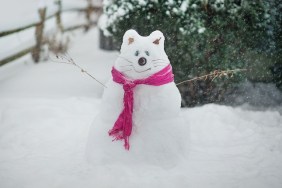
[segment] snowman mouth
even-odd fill
[[[124,70],[123,72],[132,71],[133,70],[138,73],[142,73],[148,71],[152,69],[151,67],[144,70],[139,71],[135,69],[136,68],[132,65],[125,65],[120,67],[133,67],[128,70]]]
[[[138,73],[141,73],[151,70],[151,68],[149,68],[145,70],[141,71],[137,71],[133,65],[133,67],[134,71]]]

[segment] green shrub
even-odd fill
[[[162,31],[166,38],[165,48],[174,70],[176,83],[178,82],[209,73],[215,70],[227,70],[250,67],[250,61],[247,62],[246,55],[250,52],[265,53],[273,41],[269,40],[272,15],[270,11],[274,1],[232,0],[126,0],[122,1],[114,0],[105,2],[104,13],[108,17],[106,25],[107,33],[112,35],[116,41],[122,41],[122,37],[125,31],[131,28],[135,29],[142,35],[148,35],[153,31],[158,29]],[[210,79],[180,85],[179,88],[181,92],[184,106],[191,106],[213,102],[222,101],[225,93],[230,92],[246,77],[241,74],[237,74],[231,78],[224,77],[213,81]]]

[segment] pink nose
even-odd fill
[[[142,57],[138,60],[138,64],[141,66],[144,66],[147,62],[146,58]]]

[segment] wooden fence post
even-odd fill
[[[38,63],[40,59],[41,45],[42,47],[43,40],[44,24],[46,16],[46,7],[42,8],[41,8],[38,10],[40,18],[40,22],[36,25],[35,36],[36,40],[36,44],[34,50],[32,52],[32,57],[35,62]]]
[[[64,29],[62,24],[61,22],[61,18],[62,4],[61,0],[56,0],[55,3],[56,3],[58,7],[58,11],[56,13],[56,23],[57,27],[60,32],[63,32]]]
[[[93,8],[92,4],[92,0],[87,0],[87,5],[88,3],[87,9],[86,7],[85,11],[87,22],[87,26],[86,24],[85,29],[86,31],[90,28],[91,24],[91,20],[92,6]]]

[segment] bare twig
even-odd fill
[[[64,54],[59,54],[61,55],[56,54],[56,59],[58,60],[53,60],[50,56],[49,59],[53,62],[58,63],[62,63],[72,65],[80,69],[82,73],[85,73],[86,74],[97,82],[104,87],[107,88],[103,83],[98,80],[93,76],[89,73],[83,68],[75,62],[67,52]]]
[[[185,83],[192,82],[198,80],[206,80],[210,77],[211,81],[215,80],[217,78],[221,78],[222,76],[226,76],[227,78],[230,74],[230,77],[233,77],[235,73],[247,71],[247,69],[234,69],[232,70],[226,70],[222,71],[216,70],[208,74],[190,79],[189,80],[185,80],[176,84],[176,85],[180,85]],[[81,71],[82,72],[86,74],[90,77],[96,81],[104,87],[107,88],[107,87],[93,76],[80,66],[77,64],[75,62],[69,55],[70,54],[66,53],[64,54],[56,55],[57,60],[53,60],[53,59],[49,57],[50,60],[56,63],[62,63],[72,65],[80,69]]]
[[[220,71],[216,70],[212,72],[209,74],[204,75],[199,77],[197,77],[187,80],[185,80],[176,84],[176,85],[180,85],[184,83],[190,82],[198,80],[207,80],[209,78],[213,79],[210,81],[212,81],[217,78],[219,77],[219,78],[223,76],[228,76],[233,77],[234,73],[239,72],[247,71],[247,69],[233,69],[235,70],[230,70]]]

